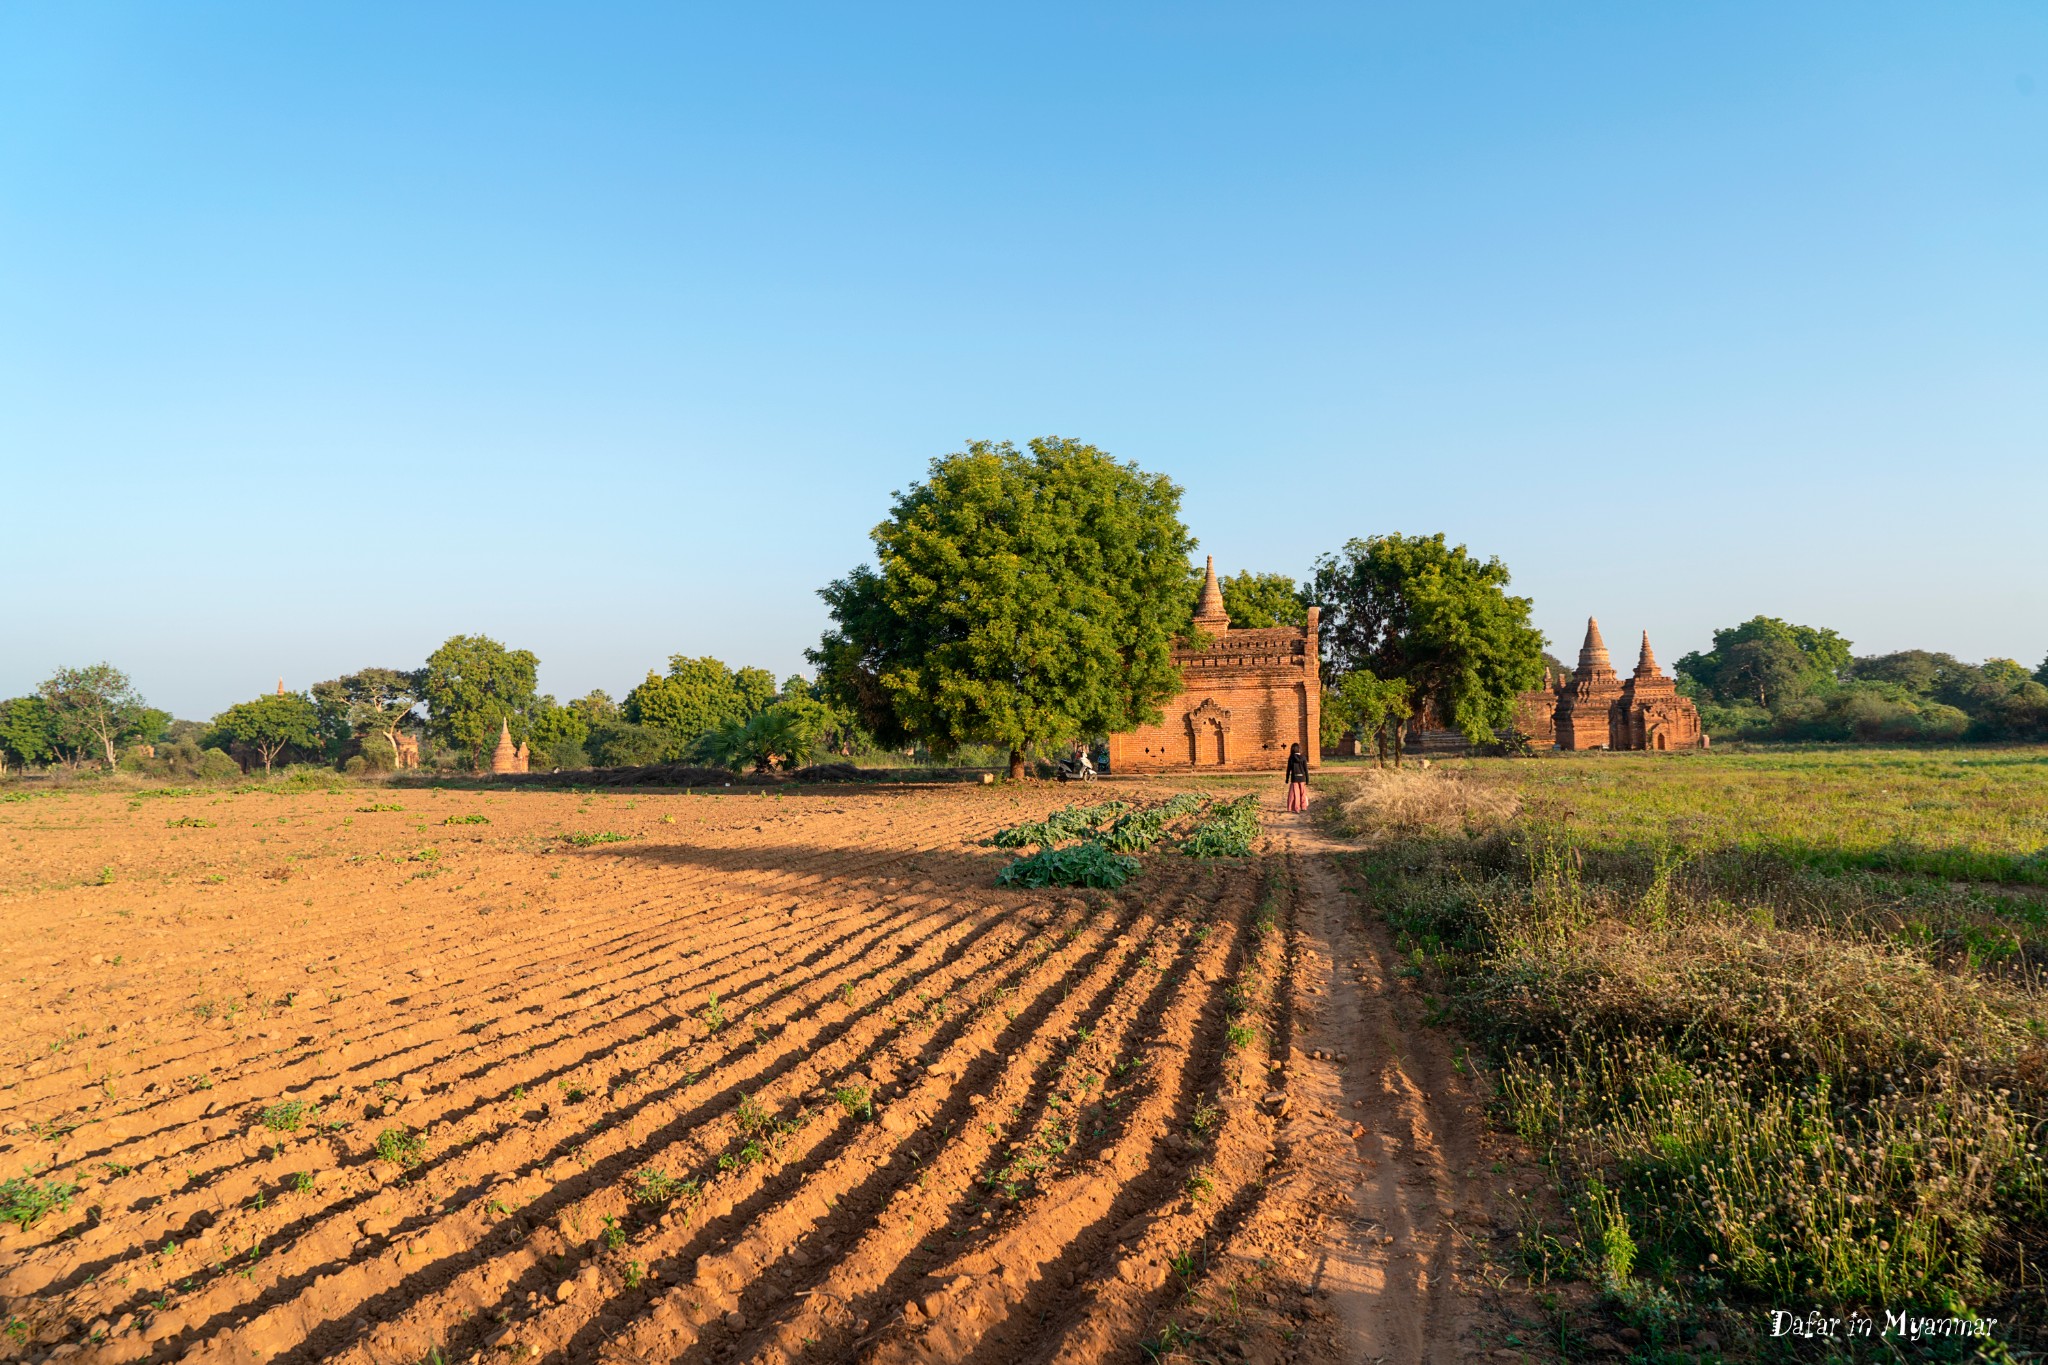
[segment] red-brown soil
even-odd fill
[[[1120,892],[999,891],[991,830],[1066,802],[1074,790],[956,787],[817,793],[446,791],[40,796],[0,807],[0,1173],[82,1185],[69,1209],[0,1233],[0,1359],[415,1362],[434,1359],[839,1361],[1440,1360],[1515,1354],[1489,1246],[1507,1230],[1506,1189],[1466,1069],[1394,978],[1391,951],[1359,915],[1342,854],[1276,809],[1260,857],[1221,865],[1160,853]],[[285,1132],[265,1126],[263,1111],[294,1100],[318,1107]],[[379,1157],[385,1132],[420,1138],[416,1165]]]

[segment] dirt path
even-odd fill
[[[1529,1332],[1515,1333],[1518,1305],[1500,1256],[1513,1244],[1515,1180],[1533,1186],[1535,1175],[1486,1125],[1481,1088],[1454,1035],[1428,1022],[1423,995],[1396,974],[1400,962],[1384,919],[1369,912],[1353,848],[1329,839],[1308,818],[1275,812],[1267,824],[1286,855],[1295,883],[1297,967],[1290,1084],[1296,1115],[1286,1133],[1301,1155],[1323,1218],[1311,1283],[1329,1307],[1335,1349],[1321,1359],[1405,1363],[1524,1357]]]

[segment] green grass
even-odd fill
[[[479,813],[473,813],[464,815],[446,817],[442,823],[449,826],[460,825],[487,825],[491,823],[488,817]]]
[[[2039,1316],[2048,1253],[2048,997],[2038,965],[2048,957],[2042,850],[2048,839],[2048,750],[1807,749],[1675,756],[1606,755],[1477,762],[1360,786],[1343,818],[1369,840],[1351,872],[1392,926],[1405,964],[1491,1059],[1498,1119],[1547,1158],[1572,1209],[1564,1266],[1601,1285],[1610,1309],[1653,1341],[1677,1339],[1693,1326],[1789,1303],[1892,1308],[2026,1320]]]
[[[577,847],[587,847],[597,845],[629,841],[632,836],[609,831],[601,831],[589,833],[575,833],[564,836],[564,842]]]
[[[1768,854],[1821,872],[1913,873],[1962,880],[2048,886],[2048,751],[2041,748],[1862,749],[1815,746],[1811,748],[1675,755],[1598,754],[1533,761],[1476,760],[1468,768],[1480,780],[1508,787],[1523,797],[1528,824],[1572,830],[1581,844],[1594,848],[1664,845]]]

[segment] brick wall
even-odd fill
[[[1313,615],[1307,629],[1224,630],[1205,649],[1176,649],[1174,658],[1182,673],[1183,692],[1166,703],[1161,723],[1109,737],[1111,773],[1178,771],[1283,771],[1291,744],[1301,743],[1312,767],[1320,767],[1320,702],[1318,642]]]

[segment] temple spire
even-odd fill
[[[1600,632],[1596,618],[1589,617],[1587,632],[1579,655],[1578,672],[1582,675],[1591,676],[1604,672],[1612,674],[1612,667],[1610,657]]]
[[[1194,616],[1194,623],[1210,634],[1219,634],[1229,629],[1229,621],[1220,587],[1213,565],[1213,556],[1208,556],[1205,577]]]
[[[1634,672],[1637,677],[1655,677],[1659,675],[1659,669],[1646,630],[1642,634],[1641,652]]]

